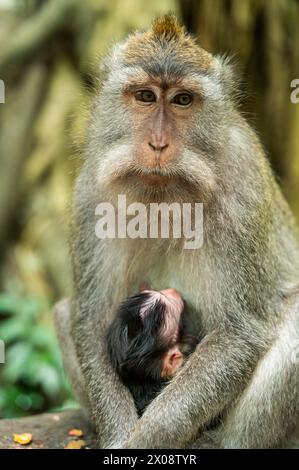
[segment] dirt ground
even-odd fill
[[[68,410],[58,413],[47,413],[24,418],[12,419],[6,419],[0,420],[0,449],[38,449],[42,448],[49,449],[64,449],[68,445],[70,441],[85,441],[80,443],[83,448],[96,448],[96,444],[95,437],[89,423],[80,410]],[[22,445],[14,442],[14,434],[22,434],[27,433],[32,434],[32,441],[26,445]],[[68,435],[72,429],[78,429],[82,431],[83,435],[79,437]]]

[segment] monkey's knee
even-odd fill
[[[54,322],[59,341],[63,334],[71,334],[71,324],[70,320],[71,312],[71,298],[65,298],[56,303],[53,310],[54,316]]]
[[[72,303],[70,298],[65,298],[57,303],[54,307],[54,322],[62,357],[64,369],[69,379],[76,399],[87,414],[89,414],[89,405],[83,377],[75,346],[72,335],[71,326]]]

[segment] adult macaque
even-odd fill
[[[138,414],[141,415],[149,404],[182,366],[187,358],[195,349],[198,339],[188,334],[185,313],[185,304],[180,294],[174,289],[165,289],[160,292],[146,289],[122,302],[108,331],[107,339],[109,354],[114,368],[132,394]]]
[[[298,347],[299,296],[295,286],[299,279],[299,235],[293,218],[276,182],[257,136],[239,112],[234,97],[235,82],[229,64],[200,48],[171,15],[155,20],[150,31],[135,34],[114,48],[104,64],[102,83],[94,105],[84,164],[75,189],[73,209],[72,254],[74,269],[74,295],[72,309],[66,301],[55,311],[61,338],[69,331],[68,344],[63,341],[65,359],[78,395],[89,408],[102,447],[158,448],[183,448],[198,442],[216,416],[223,416],[216,439],[220,447],[275,447],[283,445],[299,420],[298,361],[294,360],[294,348]],[[203,330],[205,336],[187,362],[138,419],[132,396],[110,364],[105,341],[107,330],[121,301],[137,291],[139,281],[147,277],[156,290],[168,285],[181,292],[190,310],[193,335]],[[125,194],[129,202],[204,202],[204,244],[200,250],[186,250],[179,239],[135,239],[123,238],[98,240],[95,234],[95,208],[99,202],[108,201],[117,206],[117,194]]]

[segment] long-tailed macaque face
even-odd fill
[[[182,79],[178,81],[168,82],[159,77],[154,78],[143,72],[143,78],[133,75],[124,90],[124,104],[131,116],[133,122],[135,133],[133,137],[133,155],[134,161],[145,169],[151,170],[171,168],[180,161],[180,155],[184,152],[183,135],[187,130],[189,122],[195,113],[200,111],[202,100],[202,91],[198,83],[189,79]],[[150,183],[160,176],[150,171],[143,176],[143,181]]]
[[[177,31],[175,23],[169,25],[170,34],[160,31],[158,23],[149,34],[136,34],[115,48],[104,64],[104,74],[102,88],[95,107],[93,131],[95,140],[101,143],[102,152],[98,163],[101,180],[111,185],[116,181],[121,182],[132,191],[142,188],[144,192],[153,188],[161,192],[171,189],[178,191],[183,190],[186,185],[195,186],[205,198],[216,188],[219,162],[215,160],[214,156],[227,140],[225,128],[229,128],[226,117],[228,108],[231,104],[229,87],[225,89],[227,65],[200,48],[193,40],[182,31]]]

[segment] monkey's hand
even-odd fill
[[[221,331],[215,331],[205,337],[182,369],[171,382],[153,401],[139,420],[129,440],[127,448],[183,448],[189,443],[195,440],[199,429],[204,429],[214,417],[218,416],[224,409],[242,390],[245,386],[257,360],[257,349],[245,338],[235,332]]]

